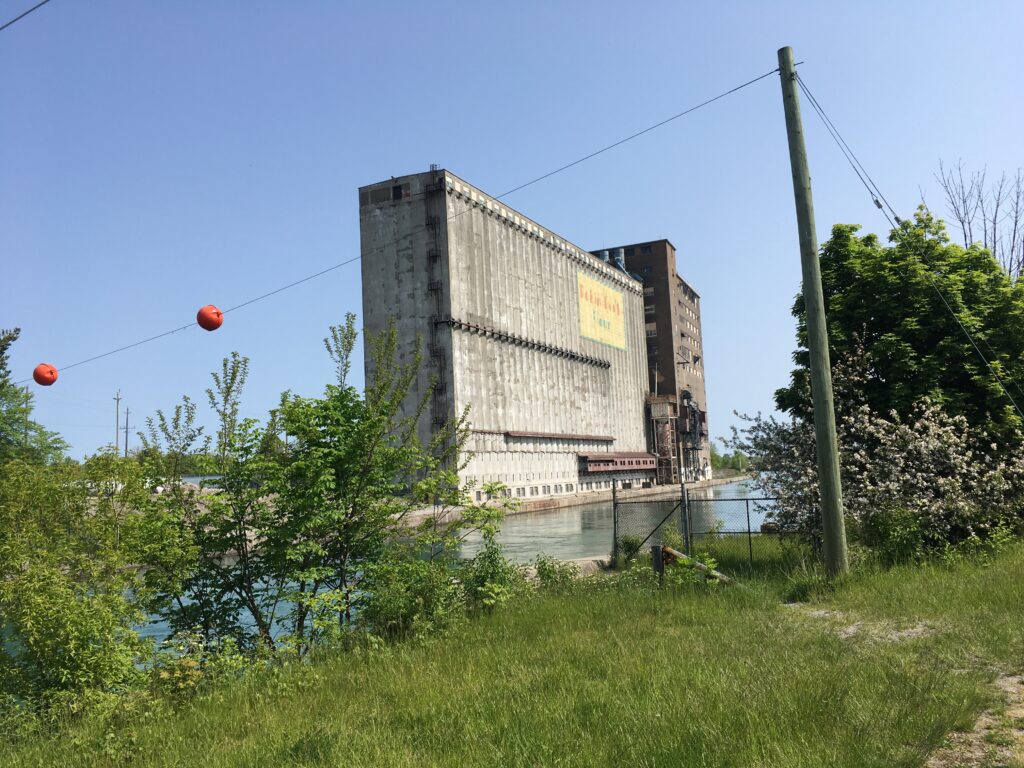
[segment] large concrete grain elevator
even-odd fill
[[[642,284],[622,268],[589,253],[443,169],[367,185],[359,190],[364,325],[369,333],[378,332],[394,317],[402,360],[410,360],[419,344],[425,362],[406,407],[413,409],[434,380],[434,394],[419,424],[420,439],[428,441],[433,431],[468,407],[472,431],[467,449],[472,455],[461,479],[478,487],[489,480],[506,484],[510,495],[527,499],[608,489],[614,481],[640,485],[654,480],[658,459],[646,449],[645,420],[648,372]],[[367,381],[374,376],[368,359]]]

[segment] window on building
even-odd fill
[[[535,486],[531,487],[530,488],[530,496],[534,496],[538,495],[538,488]]]
[[[641,255],[650,255],[652,252],[652,247],[648,245],[640,247],[639,251]]]
[[[574,485],[570,483],[566,485],[566,492],[573,492],[574,490]]]
[[[652,273],[652,268],[649,266],[645,266],[641,268],[640,273],[643,277],[649,277]],[[643,249],[640,250],[643,252]]]
[[[403,196],[402,185],[393,185],[392,188],[392,201],[400,201]]]
[[[560,484],[556,484],[554,487],[554,492],[557,494],[562,493],[562,488],[564,487]]]
[[[546,485],[544,485],[542,490],[544,495],[549,495],[551,492],[550,486]]]
[[[526,495],[526,491],[524,487],[520,487],[516,489],[516,496],[519,497],[523,497]]]
[[[476,491],[475,496],[477,502],[481,502],[483,499],[483,493],[480,491]]]
[[[626,258],[633,257],[635,254],[635,249],[631,248],[627,248],[626,250],[625,248],[625,256]]]

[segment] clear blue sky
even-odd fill
[[[359,253],[357,186],[440,164],[495,195],[773,68],[779,46],[793,45],[804,77],[895,207],[908,214],[922,198],[945,213],[934,176],[940,159],[1011,171],[1022,163],[1021,47],[1024,7],[1019,2],[701,3],[492,3],[190,2],[54,0],[0,34],[0,326],[24,329],[11,357],[16,376],[29,376],[37,361],[66,364],[186,323],[208,302],[228,307]],[[680,272],[701,292],[712,435],[726,434],[734,411],[771,411],[773,391],[787,381],[795,336],[789,309],[800,281],[797,239],[779,83],[776,76],[507,199],[508,203],[584,248],[668,237],[680,251]],[[113,395],[119,387],[135,422],[187,394],[201,399],[212,369],[233,349],[253,360],[245,413],[261,416],[283,390],[318,394],[333,371],[320,342],[329,324],[362,307],[357,263],[228,316],[216,334],[194,329],[64,373],[51,389],[35,387],[38,419],[66,436],[78,457],[113,439]],[[884,232],[883,221],[809,109],[804,110],[820,240],[837,221]],[[0,0],[1,20],[16,16],[34,0]]]

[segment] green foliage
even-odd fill
[[[1024,498],[1024,456],[1009,443],[995,444],[990,436],[970,426],[965,416],[952,416],[940,405],[925,397],[911,406],[909,414],[876,412],[866,400],[876,384],[878,366],[873,355],[860,346],[851,353],[833,361],[834,400],[846,523],[851,540],[876,549],[881,563],[915,560],[974,536],[984,540],[999,525],[1020,519]],[[778,500],[769,515],[785,532],[797,532],[811,547],[820,547],[821,525],[813,423],[808,414],[788,419],[746,417],[751,425],[732,442],[752,455],[756,484],[765,495]],[[810,403],[809,389],[802,393],[804,402]]]
[[[234,353],[223,361],[221,372],[212,374],[215,387],[206,393],[218,420],[216,466],[219,476],[216,489],[201,492],[181,482],[182,461],[201,437],[201,428],[195,427],[196,409],[187,396],[169,419],[159,412],[150,422],[149,446],[163,459],[148,467],[155,472],[150,481],[168,483],[146,523],[152,545],[146,548],[147,581],[153,596],[149,606],[167,620],[175,634],[184,637],[196,632],[208,646],[233,641],[240,649],[253,650],[258,644],[269,650],[275,645],[274,628],[280,616],[287,575],[272,543],[278,521],[270,495],[279,487],[285,467],[273,436],[278,421],[272,417],[266,427],[251,419],[237,420],[249,360]]]
[[[420,558],[407,557],[403,558],[386,558],[368,566],[366,575],[367,593],[359,615],[360,623],[367,631],[387,639],[401,639],[437,633],[461,622],[466,616],[467,599],[465,587],[455,574],[448,561]]]
[[[637,557],[643,544],[642,538],[637,535],[627,534],[620,537],[618,541],[618,557],[625,563],[629,563]]]
[[[685,539],[682,533],[672,527],[664,526],[661,532],[661,542],[663,546],[668,547],[677,551],[681,552],[685,551]]]
[[[890,565],[902,562],[918,562],[925,556],[927,551],[927,542],[922,518],[909,509],[898,507],[888,507],[877,511],[865,520],[859,531],[859,541],[871,549],[883,564]]]
[[[200,633],[184,631],[163,642],[149,671],[150,687],[155,693],[173,699],[186,699],[225,681],[241,679],[253,666],[253,656],[241,652],[235,640],[228,638],[211,644]]]
[[[573,562],[568,562],[557,560],[541,552],[532,562],[538,585],[542,590],[551,591],[564,591],[570,589],[579,577],[580,571],[579,565]]]
[[[714,587],[720,585],[718,581],[707,576],[694,564],[698,562],[713,570],[717,570],[719,564],[708,551],[699,550],[694,552],[692,559],[673,559],[666,563],[664,575],[664,585],[670,587],[680,587],[688,585],[694,585]]]
[[[203,437],[203,427],[197,425],[197,406],[188,396],[184,396],[181,403],[177,404],[169,417],[161,410],[157,410],[155,416],[146,418],[147,431],[137,433],[142,445],[138,457],[154,487],[168,484],[173,487],[181,484],[183,474],[197,467],[197,458],[207,455],[209,450],[209,439]],[[213,469],[204,465],[203,469]]]
[[[294,439],[275,502],[276,522],[266,547],[273,552],[289,587],[284,596],[293,607],[289,620],[293,642],[303,651],[326,635],[353,627],[355,615],[366,594],[363,583],[374,564],[386,557],[409,512],[429,506],[443,496],[448,503],[460,492],[449,468],[454,465],[464,437],[461,420],[440,431],[430,446],[421,445],[417,436],[417,420],[427,401],[425,395],[414,414],[401,415],[403,405],[420,370],[420,356],[400,364],[397,360],[397,337],[393,326],[367,340],[374,377],[362,397],[345,379],[356,339],[353,315],[348,315],[344,326],[334,327],[325,343],[338,368],[339,383],[328,385],[322,398],[286,397],[280,408],[281,426]]]
[[[367,566],[361,587],[363,594],[359,616],[361,628],[387,638],[417,637],[442,631],[463,621],[470,612],[481,608],[489,610],[526,590],[525,570],[503,557],[496,538],[500,523],[508,512],[516,509],[517,501],[506,496],[504,486],[494,482],[484,487],[486,497],[494,500],[480,504],[472,502],[469,490],[457,488],[457,475],[450,470],[439,470],[417,483],[418,495],[435,499],[433,509],[418,526],[401,532],[399,541],[392,540],[381,558]],[[484,548],[470,561],[460,560],[459,545],[471,533],[482,534]]]
[[[484,531],[484,547],[464,568],[463,578],[470,604],[490,610],[527,590],[527,582],[525,576],[525,569],[504,557],[493,533]]]
[[[249,359],[233,351],[229,357],[223,359],[221,371],[212,373],[214,387],[206,390],[207,398],[210,406],[217,416],[219,425],[216,441],[217,473],[226,472],[229,454],[232,450],[238,423],[242,391],[248,376]]]
[[[16,460],[37,464],[54,463],[63,457],[68,448],[67,443],[54,432],[48,430],[31,418],[34,398],[29,389],[17,386],[13,383],[9,366],[9,350],[20,334],[20,328],[0,329],[0,466],[9,461]]]
[[[993,365],[1006,381],[1024,380],[1024,282],[1014,283],[989,252],[977,245],[966,248],[950,243],[944,225],[922,207],[911,221],[904,221],[891,235],[892,246],[884,246],[875,235],[856,237],[858,226],[835,225],[831,239],[822,246],[820,264],[833,362],[856,352],[861,345],[872,361],[873,372],[863,392],[867,405],[877,414],[895,413],[908,418],[916,404],[926,396],[953,416],[963,415],[971,427],[1004,441],[1019,443],[1014,432],[1024,426],[996,380],[966,338],[960,324],[969,329]],[[798,322],[798,347],[790,386],[775,393],[779,408],[798,416],[807,416],[810,404],[805,395],[809,376],[806,328],[803,297],[797,296],[792,311]],[[955,316],[946,309],[943,297]]]
[[[719,451],[714,441],[710,441],[710,445],[711,465],[714,470],[732,470],[736,472],[744,472],[748,470],[750,463],[749,457],[739,450],[723,453]]]
[[[138,464],[106,453],[89,459],[82,468],[70,465],[34,466],[18,461],[8,463],[0,475],[0,599],[0,693],[29,701],[58,702],[63,697],[116,691],[137,685],[140,673],[138,665],[150,652],[133,628],[144,618],[139,606],[142,587],[135,569],[140,539],[137,510],[146,509],[148,496]]]

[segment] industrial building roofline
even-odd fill
[[[589,265],[608,278],[618,278],[632,290],[638,293],[642,290],[642,282],[619,270],[611,268],[600,257],[562,237],[494,197],[481,190],[450,171],[443,169],[434,169],[429,171],[390,178],[359,188],[360,201],[364,199],[364,192],[382,187],[403,185],[411,179],[431,174],[442,174],[451,190],[470,200],[472,204],[480,207],[490,214],[506,220],[534,235],[553,248],[578,259],[586,259]]]
[[[666,238],[656,238],[658,239],[629,244],[616,245],[612,248],[603,248],[595,249],[590,253],[594,254],[602,250],[612,250],[615,248],[637,248],[642,246],[651,245],[664,242],[670,246],[674,252],[677,250],[670,240]]]

